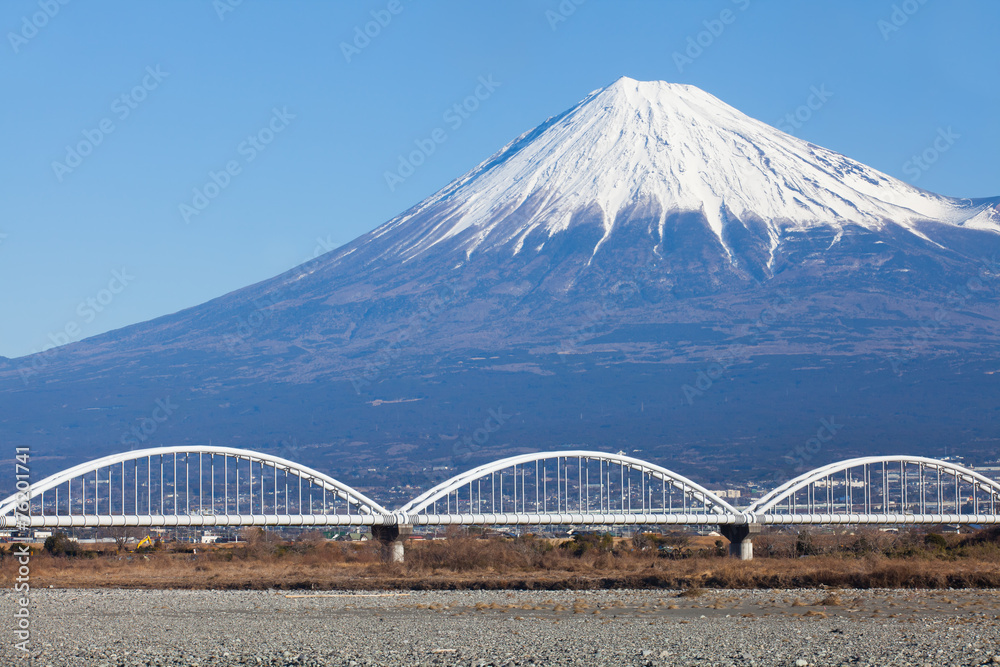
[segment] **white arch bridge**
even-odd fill
[[[0,527],[47,528],[149,526],[371,526],[376,537],[395,544],[395,555],[402,557],[401,535],[416,526],[469,525],[510,526],[580,525],[597,526],[717,525],[731,543],[731,553],[745,559],[752,557],[751,535],[764,525],[803,524],[909,525],[914,524],[1000,524],[1000,484],[953,462],[910,456],[861,457],[823,466],[788,481],[745,508],[739,508],[686,477],[655,464],[620,454],[578,450],[525,454],[482,465],[443,482],[395,510],[389,510],[357,490],[312,468],[275,456],[250,450],[212,447],[167,447],[123,452],[75,466],[35,483],[19,482],[18,492],[0,502]]]

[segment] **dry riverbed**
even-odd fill
[[[496,591],[360,592],[65,590],[45,589],[32,592],[31,645],[38,665],[666,665],[976,665],[1000,664],[1000,598],[994,590],[841,590],[545,591]],[[14,593],[8,589],[0,593],[0,610],[9,620],[14,609]],[[0,653],[8,665],[19,655],[9,634]]]

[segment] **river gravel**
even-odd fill
[[[996,591],[820,591],[816,590],[698,591],[681,596],[677,591],[443,591],[384,594],[347,592],[64,590],[31,591],[31,646],[35,665],[107,666],[126,665],[784,665],[1000,665],[1000,598]],[[8,631],[0,655],[6,664],[27,664]],[[0,592],[0,608],[10,628],[16,595],[9,589]]]

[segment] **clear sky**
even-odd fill
[[[516,136],[621,76],[695,84],[750,115],[941,195],[978,197],[1000,195],[1000,39],[1000,2],[883,0],[813,2],[726,0],[700,2],[569,0],[311,2],[248,0],[176,0],[153,2],[6,0],[0,6],[0,155],[0,355],[15,357],[192,306],[274,275],[371,229],[449,183]],[[418,167],[390,187],[385,175],[438,129],[437,139]],[[471,113],[448,111],[478,89],[482,99]],[[911,158],[926,151],[933,161],[917,164]]]

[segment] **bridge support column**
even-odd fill
[[[403,525],[377,525],[371,527],[373,538],[381,543],[386,552],[386,558],[389,562],[398,563],[404,562],[404,543],[405,537],[411,534],[413,529],[412,525],[405,524]]]
[[[743,560],[752,560],[753,556],[753,547],[751,535],[760,533],[760,524],[748,523],[746,524],[736,524],[720,525],[720,533],[730,541],[729,550],[729,555]]]

